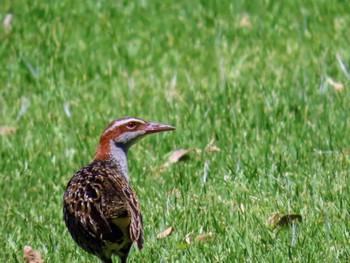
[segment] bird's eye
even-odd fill
[[[136,123],[134,122],[130,122],[127,124],[127,128],[129,129],[133,129],[136,128]]]

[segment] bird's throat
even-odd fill
[[[117,144],[112,141],[110,143],[110,154],[112,161],[114,161],[121,170],[120,173],[121,171],[123,175],[128,181],[128,175],[127,156],[127,149],[124,148]]]

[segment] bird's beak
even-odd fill
[[[171,126],[172,125],[158,123],[148,122],[147,124],[146,122],[144,129],[146,132],[146,134],[150,134],[160,132],[175,130],[175,127]]]

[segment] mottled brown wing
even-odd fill
[[[122,218],[126,216],[130,218],[130,223],[129,232],[131,240],[136,243],[138,248],[142,250],[143,244],[143,227],[141,209],[136,195],[127,182],[124,177],[118,176],[110,176],[109,178],[114,188],[114,195],[110,196],[111,202],[118,204],[122,204],[122,206],[119,205],[111,206],[108,212],[107,218],[114,220],[120,218]]]
[[[64,205],[68,214],[75,218],[77,226],[87,232],[91,236],[101,240],[105,239],[110,240],[112,230],[108,221],[104,215],[101,205],[105,189],[107,176],[101,175],[94,175],[87,169],[82,169],[72,179],[69,184],[64,196]]]
[[[64,196],[64,201],[65,221],[74,239],[87,251],[91,251],[100,245],[95,245],[88,246],[89,242],[83,242],[89,239],[89,236],[96,238],[96,242],[105,240],[113,243],[128,239],[126,235],[127,230],[132,242],[136,242],[139,249],[141,249],[143,244],[143,230],[141,210],[136,196],[128,184],[125,178],[119,173],[117,167],[112,166],[108,168],[100,163],[92,163],[79,171],[70,181]]]

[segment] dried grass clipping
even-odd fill
[[[332,79],[331,78],[327,78],[327,82],[337,91],[343,91],[344,89],[344,85],[342,83],[336,82]]]
[[[196,241],[200,242],[205,241],[209,241],[213,239],[213,236],[211,232],[203,234],[197,236],[195,239]]]
[[[220,148],[214,145],[209,145],[211,146],[207,146],[205,149],[205,151],[210,152],[219,152],[222,150]]]

